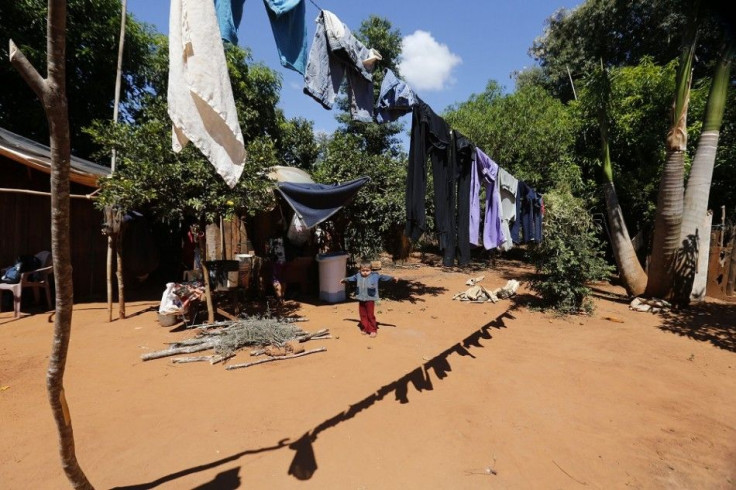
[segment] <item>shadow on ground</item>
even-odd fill
[[[239,452],[218,460],[167,475],[150,482],[119,487],[118,490],[146,490],[191,474],[211,469],[236,460],[247,455],[276,450],[287,447],[295,452],[287,473],[299,480],[309,480],[318,468],[314,445],[319,435],[325,431],[351,419],[393,394],[394,400],[402,404],[409,403],[410,385],[411,392],[417,394],[434,389],[435,383],[448,377],[452,370],[451,360],[456,356],[475,358],[474,352],[485,347],[484,342],[492,339],[491,331],[506,328],[505,319],[514,319],[512,311],[519,307],[516,303],[506,311],[427,361],[408,372],[399,378],[379,388],[374,392],[333,416],[309,429],[296,440],[288,438],[282,439],[272,446]],[[213,481],[199,488],[221,488],[213,486],[221,474],[228,482],[227,489],[240,487],[240,479],[235,469],[219,474]]]
[[[686,308],[671,311],[663,315],[663,322],[659,329],[697,340],[707,342],[715,346],[736,353],[736,304],[709,303],[711,302],[692,305]]]

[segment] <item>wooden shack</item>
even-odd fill
[[[0,237],[0,268],[12,264],[20,254],[34,254],[43,250],[51,250],[51,225],[50,180],[51,160],[49,147],[0,128]],[[90,195],[98,188],[98,179],[109,174],[109,168],[72,156],[70,174],[70,193],[74,196],[70,203],[70,239],[75,301],[104,296],[106,289],[106,276],[105,271],[107,240],[101,233],[102,213],[95,209],[93,199]]]

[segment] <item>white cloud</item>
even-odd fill
[[[455,81],[452,76],[452,69],[462,62],[461,58],[449,50],[448,46],[437,42],[429,32],[418,30],[402,39],[402,55],[399,67],[403,79],[416,90],[437,91],[442,90]]]

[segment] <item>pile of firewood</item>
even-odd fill
[[[332,339],[327,328],[311,333],[305,331],[295,326],[293,321],[265,317],[263,318],[246,318],[237,320],[192,326],[199,332],[191,339],[171,343],[168,349],[147,353],[140,356],[144,361],[183,354],[188,354],[210,350],[215,352],[210,355],[173,358],[172,363],[207,362],[214,364],[225,361],[235,356],[237,352],[247,347],[252,347],[251,356],[264,355],[268,357],[253,362],[228,365],[226,369],[231,370],[283,359],[290,359],[324,351],[324,347],[306,351],[302,344],[310,340]]]

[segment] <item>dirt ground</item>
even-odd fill
[[[383,269],[402,280],[383,289],[384,298],[376,308],[380,331],[375,340],[359,334],[357,303],[323,304],[311,297],[288,302],[288,312],[308,319],[299,325],[308,332],[328,327],[334,338],[307,342],[307,348],[326,347],[326,352],[229,371],[208,363],[173,364],[170,357],[142,362],[141,354],[165,348],[167,343],[195,336],[192,330],[159,326],[156,313],[158,299],[128,303],[129,318],[108,323],[105,303],[76,304],[65,382],[79,462],[95,487],[127,489],[343,488],[366,489],[563,488],[736,489],[736,305],[713,301],[674,315],[630,312],[622,287],[597,284],[594,315],[562,318],[539,312],[525,283],[529,270],[514,262],[501,262],[493,269],[459,272],[426,265]],[[40,312],[15,320],[8,311],[0,313],[0,486],[4,489],[69,489],[60,465],[55,428],[45,391],[45,376],[52,337],[50,313]],[[451,299],[466,288],[465,280],[484,274],[483,286],[499,288],[512,278],[523,280],[518,296],[495,303],[474,304]],[[253,360],[244,350],[231,363]]]

